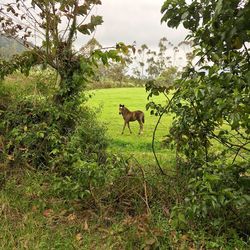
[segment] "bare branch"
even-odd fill
[[[78,24],[76,28],[82,25],[87,19],[95,6],[93,5],[90,9],[89,11],[82,21]]]
[[[23,7],[26,11],[26,15],[27,13],[30,15],[28,15],[34,22],[34,23],[38,24],[39,27],[40,25],[40,24],[36,18],[35,17],[30,10],[32,8],[28,8],[25,4],[23,0],[21,0],[21,2],[23,6]],[[36,30],[39,32],[43,34],[44,36],[45,34],[40,30]],[[35,26],[34,26],[35,28],[37,27]]]

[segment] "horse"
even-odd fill
[[[139,110],[130,112],[129,109],[125,107],[125,105],[120,104],[119,107],[119,115],[120,113],[123,117],[124,121],[123,131],[122,129],[122,135],[124,132],[124,130],[126,126],[127,125],[129,129],[131,135],[132,133],[132,132],[130,128],[129,122],[135,121],[137,120],[140,126],[139,132],[139,136],[143,131],[144,118],[144,114],[143,112]]]

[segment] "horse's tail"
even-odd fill
[[[144,112],[142,115],[142,122],[145,123]]]

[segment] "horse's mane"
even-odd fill
[[[125,106],[123,107],[125,111],[130,112],[132,112]]]

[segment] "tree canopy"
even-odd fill
[[[174,119],[170,132],[166,139],[167,145],[174,145],[176,150],[177,169],[189,174],[189,187],[190,191],[185,200],[184,204],[178,204],[174,210],[173,215],[176,211],[179,225],[185,224],[185,218],[210,218],[210,225],[216,228],[212,217],[220,221],[222,215],[229,220],[234,221],[236,226],[248,230],[243,218],[248,217],[247,208],[249,198],[241,182],[242,178],[246,177],[249,172],[250,161],[249,157],[250,143],[250,58],[249,50],[250,32],[250,2],[242,0],[211,0],[180,1],[166,0],[162,7],[162,22],[166,22],[169,27],[176,28],[181,24],[190,32],[186,39],[192,43],[194,49],[192,58],[181,77],[171,88],[163,88],[148,84],[147,88],[151,93],[160,92],[168,93],[173,88],[172,96],[165,107],[152,105],[158,112],[160,116],[159,121],[164,113],[169,112],[173,113]],[[224,226],[229,225],[225,222]]]
[[[189,40],[191,40],[195,48],[194,55],[198,61],[194,66],[191,62],[183,76],[184,81],[180,82],[176,88],[178,92],[174,99],[175,104],[179,107],[178,112],[179,121],[189,124],[189,132],[192,128],[193,133],[189,134],[190,140],[195,140],[196,135],[199,139],[212,138],[218,140],[223,144],[238,152],[242,150],[250,151],[246,147],[249,143],[250,124],[249,95],[250,66],[249,45],[250,36],[249,29],[249,19],[250,3],[247,1],[207,1],[194,1],[189,4],[184,1],[166,1],[162,8],[163,17],[162,21],[167,22],[170,27],[176,27],[182,23],[186,29],[190,30]],[[225,137],[225,125],[229,126],[231,131],[235,131],[238,142]],[[220,127],[221,133],[217,134],[214,131]],[[180,100],[181,97],[186,101],[185,106]],[[205,148],[210,147],[206,143]],[[237,153],[237,157],[241,156]]]

